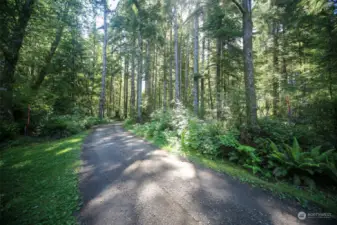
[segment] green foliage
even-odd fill
[[[252,147],[244,145],[239,145],[235,150],[229,153],[229,160],[237,163],[243,166],[252,170],[254,174],[258,172],[261,172],[260,166],[259,165],[261,161],[260,157],[256,154],[256,149]]]
[[[259,133],[255,134],[256,138],[255,143],[258,144],[263,144],[265,148],[265,143],[257,143],[264,139],[268,139],[276,143],[283,144],[281,143],[290,144],[295,137],[301,145],[305,148],[310,148],[318,144],[322,145],[322,147],[327,148],[331,148],[333,145],[333,139],[329,136],[325,137],[319,133],[319,129],[315,129],[311,126],[299,123],[289,123],[289,121],[285,121],[278,119],[265,118],[261,118],[259,121],[260,128]],[[326,131],[328,133],[332,133],[327,131]]]
[[[211,126],[207,125],[198,119],[192,118],[188,121],[188,124],[186,128],[186,132],[184,132],[184,136],[183,140],[182,145],[183,146],[189,150],[201,152],[199,153],[207,155],[214,157],[218,156],[220,152],[218,150],[216,143],[216,136],[213,136],[211,132],[210,131]]]
[[[136,124],[133,126],[135,133],[141,136],[148,138],[161,145],[166,145],[175,140],[177,136],[177,132],[173,130],[172,131],[171,114],[172,113],[168,112],[157,111],[151,114],[152,121],[151,119],[151,121],[144,124]],[[132,119],[124,121],[124,126],[127,127],[131,127],[131,124],[133,124],[136,122]]]
[[[56,141],[37,144],[26,144],[18,147],[6,149],[0,152],[0,168],[1,172],[0,187],[0,194],[1,198],[0,205],[0,223],[10,225],[18,224],[22,225],[39,224],[77,224],[73,213],[79,209],[80,197],[78,189],[78,169],[80,165],[80,155],[82,142],[87,135],[87,132],[69,138]]]
[[[133,126],[136,134],[146,137],[163,146],[169,145],[174,146],[178,140],[181,150],[205,156],[212,159],[221,158],[227,158],[231,161],[259,175],[268,179],[276,178],[290,180],[298,185],[307,185],[314,189],[315,179],[314,175],[323,174],[329,176],[331,180],[336,180],[336,166],[335,168],[336,155],[333,150],[322,151],[320,147],[310,148],[310,151],[303,151],[295,137],[292,146],[290,146],[281,140],[288,138],[287,130],[293,132],[294,128],[285,123],[280,127],[276,127],[280,122],[268,121],[264,123],[263,130],[264,134],[280,142],[274,142],[269,139],[261,137],[255,139],[256,147],[242,145],[238,140],[239,135],[238,132],[226,131],[220,123],[210,121],[206,122],[190,115],[186,109],[178,108],[173,111],[169,111],[165,113],[158,111],[151,115],[151,121],[144,124],[137,124]],[[125,127],[134,122],[131,120],[125,122]],[[275,143],[281,144],[282,148],[278,147]]]
[[[334,149],[322,152],[320,146],[312,148],[308,151],[303,151],[295,137],[292,146],[285,144],[284,143],[283,148],[278,147],[275,143],[271,141],[270,146],[272,152],[270,156],[270,160],[269,165],[272,170],[273,168],[273,174],[278,178],[287,178],[292,177],[294,183],[297,185],[305,184],[314,189],[315,184],[314,180],[315,176],[319,176],[320,174],[328,172],[333,180],[336,180],[335,160],[336,154]]]
[[[236,137],[234,136],[235,135],[229,132],[225,135],[220,135],[218,136],[219,140],[219,142],[222,146],[230,148],[235,149],[239,146],[240,146],[240,144]]]
[[[128,128],[132,126],[136,121],[132,118],[127,118],[123,123],[124,127]]]
[[[275,119],[265,118],[263,118],[259,120],[260,133],[259,134],[260,137],[270,138],[269,139],[276,143],[289,143],[292,139],[294,135],[293,132],[292,126],[288,122]]]
[[[12,123],[5,121],[0,121],[0,142],[4,141],[5,140],[12,139],[16,137],[19,131],[19,128],[17,124],[16,123]]]
[[[255,167],[247,165],[245,167],[256,173],[264,176],[260,177],[256,176],[244,169],[240,164],[236,165],[223,159],[214,158],[210,159],[209,155],[200,154],[200,151],[190,151],[185,147],[181,146],[184,151],[177,152],[189,158],[188,159],[196,162],[220,172],[226,173],[243,182],[247,182],[251,184],[260,186],[264,188],[280,194],[281,196],[287,195],[295,197],[299,202],[308,202],[306,201],[314,202],[324,208],[330,210],[335,209],[335,199],[331,196],[318,191],[312,192],[308,190],[299,189],[282,181],[275,181],[274,179],[270,181],[266,181],[266,179],[260,179],[266,177],[270,178],[274,177],[270,171],[263,168]],[[166,143],[155,141],[151,138],[147,138],[148,140],[153,142],[158,146],[171,151],[176,151],[176,148],[171,148],[166,141]],[[167,130],[163,132],[166,135],[166,140],[172,141],[176,141],[177,132]],[[132,129],[137,135],[145,136],[138,132],[142,130],[143,133],[145,129],[145,125],[134,124]],[[230,139],[229,143],[238,143],[231,138],[235,138],[235,133],[223,139]],[[188,129],[184,129],[180,138],[184,144],[184,136]],[[251,147],[247,146],[244,146],[242,151],[250,152]],[[262,150],[256,149],[254,154],[259,154]],[[171,133],[172,140],[167,138]],[[228,135],[220,135],[224,137]]]
[[[54,116],[45,121],[43,125],[41,125],[39,135],[42,136],[46,136],[54,138],[60,138],[69,136],[80,132],[86,129],[88,129],[95,125],[106,123],[109,121],[105,119],[101,120],[99,118],[95,117],[83,117],[77,116],[65,115],[63,116]]]

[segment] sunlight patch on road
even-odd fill
[[[141,163],[141,162],[142,161],[138,160],[136,161],[129,166],[124,170],[123,175],[128,175],[136,171],[139,167]]]
[[[297,217],[294,216],[284,210],[282,211],[278,208],[274,207],[273,208],[274,204],[272,200],[268,200],[264,198],[259,198],[261,199],[257,199],[257,201],[262,208],[270,215],[270,216],[271,221],[272,219],[273,225],[281,225],[285,224],[290,225],[297,225],[298,223]],[[297,214],[297,212],[293,212],[296,214]]]

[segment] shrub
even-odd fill
[[[218,135],[219,149],[220,153],[221,151],[222,156],[228,156],[229,153],[234,150],[240,146],[240,144],[236,137],[235,136],[232,132],[229,132],[225,135]]]
[[[192,114],[185,108],[181,105],[178,105],[178,107],[174,108],[173,111],[169,111],[168,113],[169,119],[170,117],[169,125],[171,129],[177,131],[178,135],[180,136],[184,130],[188,125],[190,119],[193,118]]]
[[[290,143],[293,137],[294,137],[293,130],[293,125],[290,125],[288,122],[274,119],[267,118],[263,118],[259,120],[259,124],[260,128],[259,134],[257,134],[258,137],[267,138],[276,143]]]
[[[70,136],[70,135],[78,133],[86,129],[88,129],[95,125],[106,123],[109,121],[104,119],[102,120],[96,117],[82,117],[71,115],[63,115],[61,116],[54,116],[45,121],[43,125],[40,128],[40,136],[48,136],[54,138],[60,138]]]
[[[135,124],[136,120],[135,122],[134,118],[128,118],[124,121],[123,125],[126,127],[129,127],[134,124]]]
[[[12,139],[18,135],[19,129],[18,125],[16,123],[12,123],[5,121],[0,121],[0,142],[10,139]]]
[[[185,130],[183,131],[182,136],[182,147],[189,150],[197,151],[201,153],[212,157],[217,156],[221,153],[218,148],[217,141],[217,137],[212,135],[212,132],[210,132],[210,128],[211,130],[213,126],[207,125],[201,121],[195,118],[193,118],[188,121],[188,124]]]
[[[294,184],[299,185],[303,184],[307,185],[311,188],[315,188],[315,183],[312,179],[314,175],[325,173],[330,174],[331,178],[335,180],[337,179],[337,173],[335,165],[335,158],[336,156],[333,149],[323,152],[321,152],[321,147],[319,146],[313,148],[306,152],[302,150],[296,138],[294,138],[292,147],[284,143],[283,148],[279,148],[275,143],[271,141],[270,145],[272,152],[269,163],[274,175],[279,178],[287,178],[292,177]]]
[[[307,124],[298,124],[290,123],[287,121],[278,120],[278,119],[263,118],[259,120],[260,129],[259,133],[255,134],[255,138],[265,138],[269,139],[275,143],[281,144],[285,143],[286,144],[291,144],[294,136],[296,138],[303,148],[308,149],[312,148],[318,143],[326,149],[332,148],[333,143],[325,140],[326,138],[320,134],[317,133],[315,128],[311,125]],[[256,143],[256,140],[253,141]]]
[[[236,149],[229,153],[229,160],[237,163],[244,166],[244,167],[252,170],[254,174],[258,172],[261,172],[261,169],[259,165],[261,161],[260,157],[256,154],[255,149],[255,148],[249,146],[243,145],[239,145]]]

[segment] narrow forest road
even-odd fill
[[[318,224],[336,224],[333,220],[323,219],[307,219],[300,221],[297,217],[298,212],[302,211],[300,207],[291,201],[282,201],[261,190],[239,182],[230,177],[199,166],[184,159],[161,150],[123,130],[120,124],[111,124],[98,127],[90,134],[84,145],[82,156],[83,163],[80,178],[80,188],[83,198],[83,205],[78,216],[79,222],[84,225],[177,225],[200,224],[216,224],[237,225],[241,224],[254,225],[261,224],[265,225]]]

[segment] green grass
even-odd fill
[[[290,198],[300,202],[303,207],[308,207],[308,204],[312,203],[317,206],[328,211],[337,214],[337,200],[336,196],[321,191],[315,190],[311,191],[306,189],[299,189],[292,185],[288,183],[283,182],[267,181],[258,177],[241,167],[226,160],[215,159],[211,159],[199,153],[190,151],[181,151],[161,139],[158,139],[144,136],[144,135],[136,130],[130,125],[124,127],[138,136],[144,137],[147,140],[153,144],[163,149],[185,157],[191,161],[192,161],[219,172],[227,174],[240,181],[246,183],[248,183],[255,187],[259,187],[265,190],[271,191],[274,194],[281,198]]]
[[[72,213],[79,209],[80,198],[78,186],[78,178],[77,174],[80,163],[80,154],[82,142],[89,132],[84,132],[68,138],[50,142],[31,144],[7,149],[0,151],[0,201],[0,224],[18,224],[22,225],[29,224],[58,224],[62,225],[67,224],[76,224],[76,220]]]

